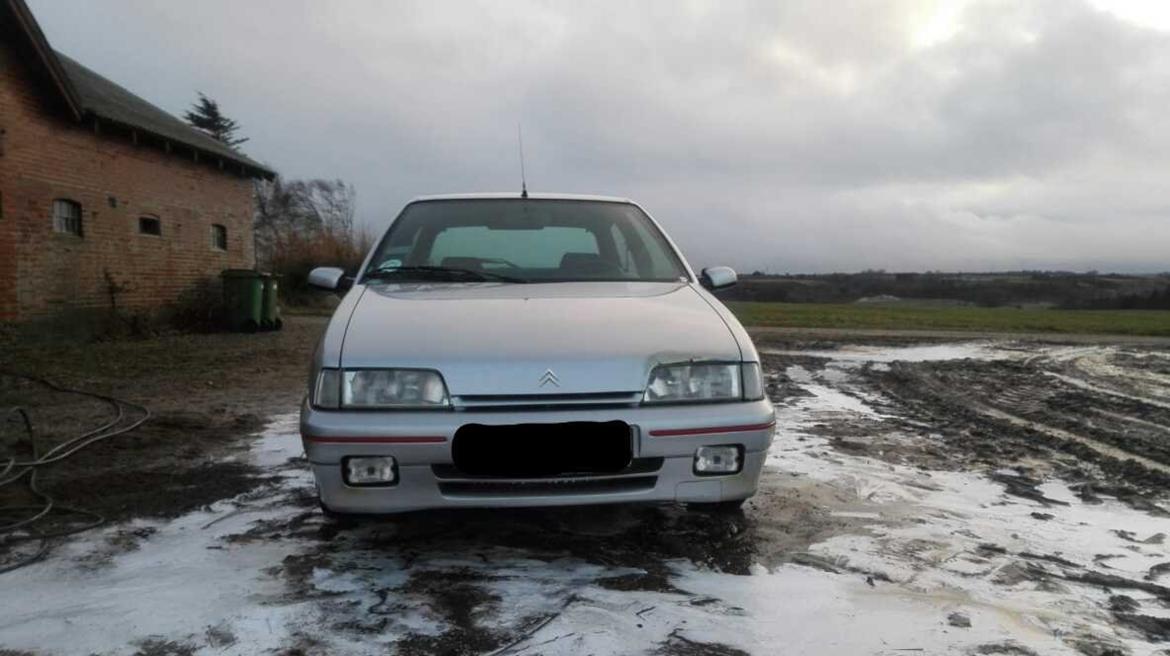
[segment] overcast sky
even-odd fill
[[[196,2],[28,0],[53,46],[176,115],[203,90],[243,126],[246,152],[290,177],[339,177],[357,186],[360,218],[380,231],[415,194],[519,190],[516,125],[522,122],[530,190],[623,195],[637,200],[664,224],[695,266],[718,264],[771,271],[1086,269],[1129,271],[1170,271],[1170,3],[1159,0],[948,1],[834,0],[603,2],[322,2],[203,0]]]

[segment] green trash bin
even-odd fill
[[[279,330],[283,327],[278,296],[278,284],[279,276],[275,274],[263,274],[263,296],[261,318],[261,328],[265,330]]]
[[[228,328],[238,332],[255,332],[261,328],[263,300],[263,279],[258,272],[246,269],[229,269],[222,272]]]

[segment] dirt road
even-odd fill
[[[224,453],[215,462],[251,468],[248,489],[173,518],[143,517],[111,525],[60,545],[47,560],[0,577],[9,594],[0,598],[0,646],[21,653],[256,654],[585,654],[1167,654],[1170,641],[1170,350],[1154,345],[1057,345],[1000,340],[872,346],[776,337],[762,345],[779,423],[760,492],[741,517],[692,514],[673,506],[586,508],[565,510],[419,513],[393,521],[343,525],[326,522],[317,514],[291,414],[276,414],[243,451]]]

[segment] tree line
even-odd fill
[[[856,273],[769,275],[758,272],[742,277],[739,285],[720,295],[729,300],[806,303],[851,303],[859,301],[894,302],[899,300],[928,301],[942,300],[985,307],[1037,305],[1078,309],[1170,309],[1170,274],[1152,275],[1128,275],[1039,271],[992,273],[958,273],[928,272],[888,273],[884,271],[864,271]]]

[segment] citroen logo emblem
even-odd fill
[[[560,386],[558,377],[551,369],[547,369],[539,380],[539,386],[543,387],[550,384],[556,387]]]

